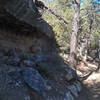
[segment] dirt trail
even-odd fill
[[[98,66],[99,68],[100,66],[97,64],[90,63],[92,64],[88,63],[86,63],[84,67],[83,65],[85,64],[81,63],[78,67],[78,74],[82,75],[81,76],[85,73],[86,74],[87,73],[92,69],[93,70],[94,68],[94,70],[87,79],[82,82],[83,86],[83,88],[81,92],[82,93],[80,93],[78,98],[75,99],[78,100],[100,100],[100,69],[96,70]],[[84,69],[81,68],[85,67],[84,68]],[[80,66],[81,65],[83,66]],[[82,70],[79,70],[80,69]]]
[[[100,83],[96,84],[92,85],[94,86],[85,86],[89,84],[87,84],[83,85],[83,89],[79,95],[79,97],[75,99],[78,100],[100,100]]]

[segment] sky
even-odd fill
[[[100,0],[93,0],[94,2],[94,4],[100,4]],[[81,0],[81,4],[83,4],[83,2],[87,1],[85,0]],[[50,2],[56,1],[54,0],[46,0]]]
[[[100,0],[94,0],[94,3],[99,4],[100,4]]]
[[[93,0],[93,4],[96,5],[100,5],[100,0]],[[84,2],[88,0],[81,0],[81,4],[79,5],[83,5]],[[56,0],[46,0],[49,2],[54,2]],[[100,12],[100,9],[98,9],[97,12]],[[69,7],[74,8],[72,6]]]
[[[48,0],[46,1],[52,2],[55,0]]]

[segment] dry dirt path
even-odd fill
[[[94,84],[93,86],[86,86],[87,84],[84,86],[83,84],[83,89],[79,95],[79,97],[75,99],[78,100],[100,100],[100,83],[96,84],[98,85]]]
[[[91,75],[85,80],[82,82],[83,87],[81,92],[80,93],[78,98],[75,99],[78,100],[100,100],[100,69],[97,71],[93,71]],[[81,74],[86,72],[87,71],[89,72],[91,68],[92,69],[96,69],[97,67],[97,65],[92,64],[88,63],[86,64],[90,66],[82,66],[80,67],[85,67],[85,68],[83,71],[82,68],[80,68],[82,73]],[[99,64],[98,67],[100,67]],[[85,70],[86,68],[86,71]]]

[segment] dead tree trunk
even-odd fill
[[[77,62],[77,43],[79,31],[80,15],[80,0],[74,0],[73,4],[74,10],[75,12],[73,21],[72,26],[72,32],[70,46],[70,67],[74,69],[76,68]]]

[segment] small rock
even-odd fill
[[[45,57],[40,55],[36,55],[35,58],[35,62],[37,63],[41,62],[46,61],[46,58]]]
[[[52,87],[47,85],[46,88],[46,90],[50,91],[51,89],[52,91]]]
[[[70,92],[69,90],[66,94],[66,98],[65,96],[64,100],[74,100],[74,98]]]
[[[80,92],[82,90],[81,83],[77,81],[77,82],[74,83],[76,87],[78,92]]]
[[[26,95],[25,100],[31,100],[30,97],[31,96],[27,96]]]
[[[68,86],[68,88],[73,95],[77,97],[78,97],[78,91],[75,85],[72,85]]]
[[[65,77],[66,77],[67,81],[69,81],[73,79],[73,77],[72,73],[68,73]]]
[[[10,65],[18,66],[20,64],[20,60],[21,60],[19,57],[15,56],[16,57],[12,57],[7,60],[7,64]]]
[[[24,60],[23,63],[25,66],[30,67],[35,67],[37,65],[32,61],[28,60]]]
[[[76,80],[77,79],[77,75],[75,71],[71,69],[66,72],[69,73],[65,76],[67,81],[70,81],[74,79]]]

